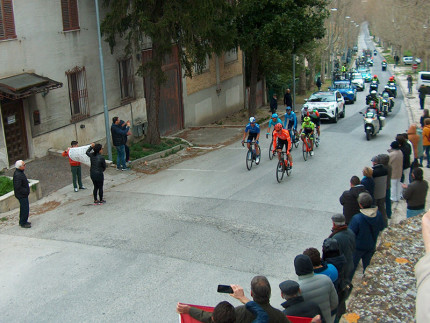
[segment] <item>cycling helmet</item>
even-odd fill
[[[310,121],[310,117],[305,117],[304,120],[304,122],[309,122]]]
[[[277,132],[278,131],[282,130],[282,124],[281,123],[277,123],[274,128]]]
[[[250,117],[249,120],[250,123],[255,123],[256,120],[255,117]]]
[[[292,107],[288,106],[286,108],[287,111],[291,110],[291,108]]]
[[[278,118],[278,114],[277,113],[273,113],[275,114],[272,114],[271,118]]]

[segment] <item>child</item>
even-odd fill
[[[81,174],[81,163],[73,160],[68,155],[70,148],[69,148],[61,154],[64,157],[69,157],[69,161],[71,168],[73,183],[74,191],[78,193],[78,188],[77,183],[77,181],[79,185],[79,189],[85,189],[87,188],[82,185]],[[71,144],[71,148],[79,147],[78,146],[78,142],[76,141],[72,141]]]

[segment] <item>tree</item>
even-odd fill
[[[160,87],[167,80],[162,69],[164,58],[172,52],[172,46],[177,45],[181,64],[186,76],[193,76],[193,65],[202,66],[207,56],[212,53],[219,54],[234,47],[233,41],[235,34],[232,25],[233,11],[228,2],[224,0],[203,0],[199,1],[187,0],[104,0],[104,4],[108,11],[103,21],[101,29],[113,52],[118,36],[127,42],[125,53],[140,52],[144,37],[149,37],[152,42],[152,56],[148,62],[140,66],[137,74],[149,78],[149,97],[147,97],[146,107],[148,122],[148,130],[147,141],[152,144],[157,144],[161,141],[158,126],[158,120],[160,100]]]
[[[249,116],[254,115],[256,111],[256,88],[259,75],[264,75],[267,71],[267,66],[273,66],[273,60],[279,57],[279,53],[286,55],[290,53],[295,52],[304,44],[315,39],[324,37],[324,30],[323,25],[327,12],[325,8],[326,4],[326,0],[239,0],[237,6],[238,12],[236,21],[238,36],[238,43],[240,47],[245,53],[246,60],[249,60],[250,72],[250,91]],[[265,64],[271,60],[272,64]]]

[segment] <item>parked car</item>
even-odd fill
[[[357,72],[361,73],[363,77],[364,78],[366,83],[371,81],[372,79],[372,74],[370,73],[370,69],[366,67],[362,67],[360,66],[357,70]]]
[[[345,117],[345,103],[344,99],[342,95],[339,91],[320,91],[314,93],[306,100],[301,111],[302,116],[306,107],[311,110],[317,109],[319,113],[322,120],[328,120],[332,121],[336,123],[341,116],[341,118]]]
[[[365,81],[361,73],[355,72],[356,73],[351,73],[351,80],[352,84],[356,86],[357,91],[363,91],[365,88]]]
[[[427,87],[428,91],[427,92],[429,96],[430,94],[430,71],[423,71],[418,73],[416,87],[417,91],[419,89],[421,85],[425,85]]]
[[[355,87],[350,80],[337,80],[335,81],[334,81],[332,86],[329,89],[333,91],[336,90],[340,92],[344,98],[346,102],[353,103],[356,101],[356,96],[357,96]]]
[[[413,63],[419,64],[421,63],[421,59],[419,58],[415,58],[415,59],[411,56],[404,56],[402,59],[403,63],[406,65],[410,65],[415,64]]]

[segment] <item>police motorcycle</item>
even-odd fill
[[[386,71],[387,69],[387,63],[388,62],[384,61],[381,63],[382,71]]]
[[[393,107],[394,107],[394,98],[391,94],[391,92],[384,89],[384,92],[383,90],[381,98],[382,100],[381,105],[384,100],[388,102],[388,112],[391,112]]]
[[[378,92],[379,83],[377,81],[373,81],[373,79],[370,83],[369,88],[369,92],[370,94],[373,90],[374,91]]]
[[[387,87],[390,91],[393,97],[396,98],[397,96],[397,87],[395,82],[393,81],[389,81],[385,87],[387,90]]]
[[[367,108],[365,113],[361,112],[359,112],[362,116],[363,114],[364,129],[366,136],[367,141],[369,141],[370,140],[372,136],[376,136],[379,132],[385,125],[385,119],[382,115],[381,117],[377,107],[376,102],[372,101],[369,107]]]

